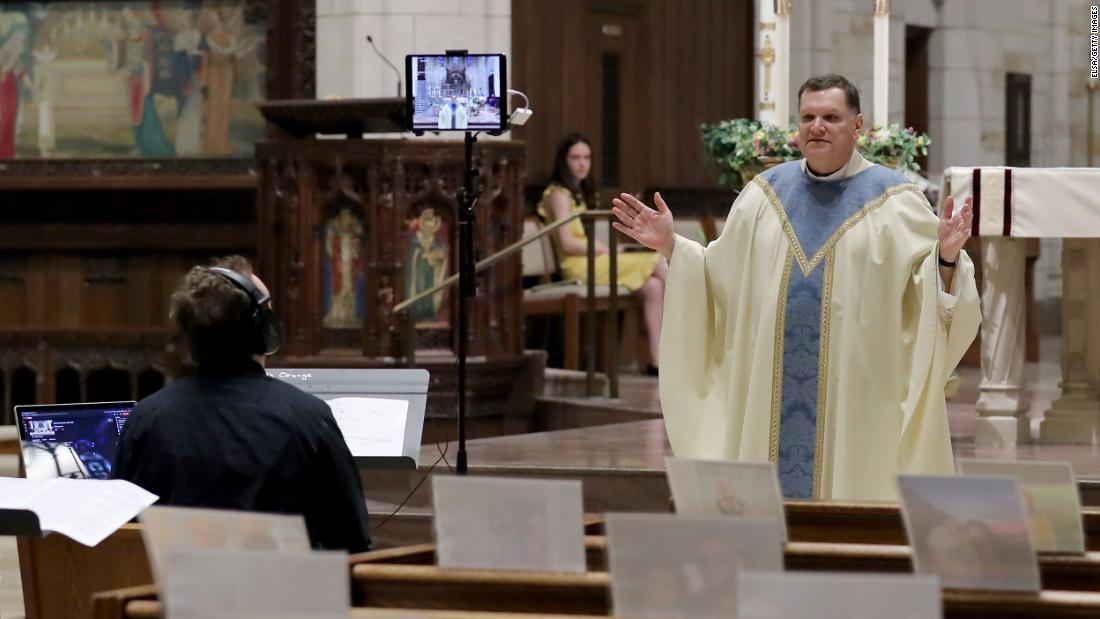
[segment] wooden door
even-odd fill
[[[594,170],[601,188],[601,207],[607,207],[610,198],[623,190],[639,191],[644,181],[645,147],[646,129],[642,123],[643,109],[648,107],[642,72],[640,5],[635,2],[593,2],[586,16],[585,62],[587,70],[590,98],[588,102],[593,120],[590,137],[595,153]]]

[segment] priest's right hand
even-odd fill
[[[623,193],[617,198],[613,199],[613,212],[620,222],[613,222],[613,227],[645,246],[662,254],[666,259],[670,259],[675,243],[675,236],[672,213],[657,191],[654,195],[655,209],[649,207],[631,195]]]

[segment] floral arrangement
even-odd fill
[[[918,155],[927,155],[927,147],[932,141],[926,133],[917,134],[913,127],[903,128],[897,124],[892,124],[886,127],[874,127],[862,133],[857,140],[856,147],[865,158],[872,162],[900,169],[919,171],[921,166],[915,161]]]
[[[752,119],[740,118],[701,125],[700,129],[704,149],[710,159],[718,165],[721,184],[738,189],[756,174],[770,165],[802,157],[797,142],[797,125],[784,128]],[[931,140],[926,133],[917,134],[913,128],[902,128],[897,123],[885,127],[875,127],[860,134],[856,146],[862,155],[870,161],[899,169],[921,170],[916,156],[926,155]]]
[[[797,128],[785,129],[769,123],[763,123],[753,119],[741,118],[702,125],[700,129],[704,148],[709,157],[718,164],[722,184],[736,188],[741,187],[747,178],[764,169],[765,163],[772,164],[801,157],[796,142]]]
[[[738,188],[742,185],[740,171],[752,165],[757,165],[753,142],[755,133],[761,127],[761,123],[753,119],[739,118],[737,119],[720,121],[716,123],[701,125],[700,130],[704,149],[709,158],[717,164],[720,174],[720,182],[726,186]]]
[[[798,131],[796,127],[785,129],[769,123],[760,127],[753,135],[753,151],[758,159],[765,159],[769,158],[787,161],[800,158],[801,156],[797,140]]]

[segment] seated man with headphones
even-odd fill
[[[158,504],[169,505],[303,514],[313,547],[361,552],[369,549],[368,518],[358,469],[326,402],[265,374],[264,359],[279,347],[280,329],[267,289],[244,258],[235,256],[217,261],[217,266],[192,268],[171,298],[170,313],[198,367],[194,375],[175,381],[139,402],[123,428],[112,475],[130,481],[161,497]]]

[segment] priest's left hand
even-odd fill
[[[948,262],[955,262],[963,246],[971,235],[972,219],[973,215],[972,206],[972,198],[968,197],[960,210],[955,213],[953,197],[948,196],[945,202],[938,227],[939,252],[941,257]]]

